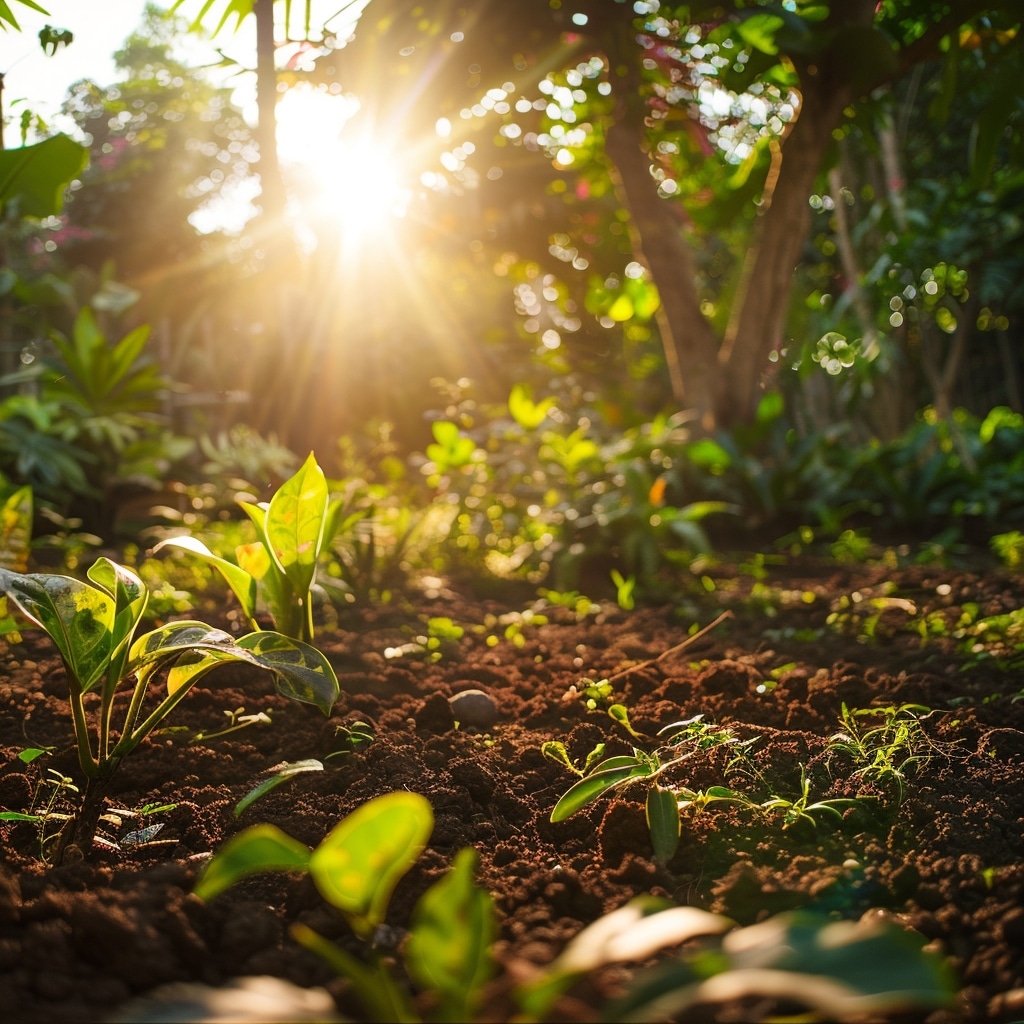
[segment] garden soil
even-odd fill
[[[358,1021],[361,1013],[342,980],[289,937],[289,925],[300,921],[356,952],[360,948],[308,880],[284,874],[252,877],[206,905],[190,892],[209,855],[244,826],[268,821],[313,847],[346,815],[373,797],[399,789],[425,794],[434,808],[435,827],[426,852],[397,888],[387,919],[392,940],[399,940],[415,901],[467,845],[480,853],[479,882],[492,894],[501,919],[496,978],[483,1017],[507,1020],[510,986],[549,962],[581,928],[640,893],[653,893],[750,924],[787,909],[813,906],[844,917],[882,916],[918,932],[955,970],[961,992],[953,1008],[898,1018],[937,1022],[1024,1020],[1024,698],[1024,670],[998,658],[973,655],[954,634],[963,614],[1002,615],[1024,606],[1024,581],[991,568],[975,572],[928,567],[840,566],[809,562],[742,570],[719,566],[687,599],[626,612],[610,600],[581,615],[526,592],[471,598],[438,582],[371,608],[350,607],[316,637],[337,670],[343,694],[330,717],[275,695],[265,675],[229,665],[208,676],[157,733],[115,775],[104,826],[107,845],[56,867],[41,860],[39,830],[27,823],[0,823],[0,1011],[7,1023],[103,1021],[158,987],[185,980],[217,987],[243,976],[271,976],[330,992],[341,1015]],[[602,741],[608,756],[656,746],[661,727],[700,715],[751,744],[720,747],[678,766],[666,780],[696,790],[724,784],[758,798],[799,796],[806,771],[812,799],[861,797],[837,816],[818,814],[816,823],[740,808],[684,813],[680,848],[667,866],[654,861],[640,787],[602,798],[562,823],[550,823],[551,809],[576,776],[540,750],[546,741],[561,741],[578,764]],[[23,812],[47,797],[43,779],[77,775],[62,666],[47,638],[26,631],[23,642],[0,648],[0,807]],[[859,765],[828,744],[846,707],[921,705],[920,733],[901,782],[855,775]],[[591,1020],[631,976],[627,965],[581,983],[556,1008],[561,1020]],[[609,679],[642,742],[578,695],[584,679]],[[294,777],[235,817],[234,806],[275,767],[311,757],[325,768]],[[451,698],[467,690],[483,691],[480,724],[453,723]],[[218,738],[189,742],[229,724],[225,713],[240,708],[272,719]],[[429,617],[448,617],[465,635],[423,645]],[[376,738],[364,749],[347,752],[341,726],[367,722]],[[748,1019],[749,1007],[706,1007],[700,1019]],[[28,765],[17,757],[27,747],[55,748]],[[687,638],[725,610],[731,616],[697,639]],[[140,817],[145,805],[173,805]]]

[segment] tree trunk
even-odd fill
[[[259,151],[260,201],[264,223],[279,224],[283,222],[285,207],[285,193],[279,166],[276,139],[277,78],[275,64],[274,13],[274,0],[254,0],[253,10],[256,22],[257,66],[257,99],[258,123],[254,132]]]
[[[809,198],[825,155],[832,142],[832,131],[840,124],[849,96],[846,90],[811,81],[803,91],[797,120],[781,147],[774,190],[769,193],[767,185],[763,204],[766,208],[755,227],[754,241],[748,253],[734,309],[719,355],[719,370],[728,387],[721,387],[715,411],[716,423],[721,426],[750,421],[755,413],[762,390],[761,375],[771,364],[769,355],[783,344],[783,331],[792,292],[793,275],[807,237],[810,220]]]
[[[657,194],[641,126],[625,116],[616,122],[607,132],[606,151],[613,164],[613,176],[620,191],[620,200],[631,215],[635,254],[647,265],[659,290],[661,301],[658,322],[675,401],[682,407],[693,410],[704,427],[710,429],[717,383],[717,338],[712,327],[701,311],[696,285],[697,273],[681,225],[672,221],[672,210]]]

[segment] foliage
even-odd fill
[[[326,478],[311,452],[299,470],[279,487],[269,502],[255,503],[239,500],[240,505],[256,528],[258,541],[236,547],[236,563],[215,554],[202,542],[192,536],[170,537],[158,544],[154,550],[169,547],[182,549],[213,565],[222,575],[237,598],[248,621],[257,629],[257,595],[261,591],[275,626],[284,634],[309,641],[314,633],[312,590],[317,568],[317,561],[332,530],[328,525],[331,512]]]
[[[63,206],[65,190],[70,182],[85,169],[88,163],[88,152],[83,146],[61,133],[35,144],[16,149],[0,151],[0,209],[10,213],[12,208],[18,216],[42,219],[59,214]]]
[[[338,824],[313,851],[271,825],[255,825],[231,839],[211,860],[195,888],[196,896],[209,900],[248,874],[275,870],[307,872],[324,898],[342,915],[359,938],[369,942],[384,922],[393,889],[419,857],[433,829],[433,814],[427,799],[415,793],[397,792],[370,800]],[[472,1020],[491,972],[490,947],[497,934],[491,897],[472,883],[477,854],[468,848],[456,855],[451,871],[422,895],[414,908],[403,956],[410,979],[425,992],[430,992],[434,1006],[430,1021]],[[380,954],[370,949],[368,965],[300,923],[291,932],[300,943],[317,953],[350,982],[359,1000],[373,1020],[419,1020],[399,981]]]
[[[603,1007],[602,1021],[636,1021],[677,1017],[698,1004],[740,1000],[750,997],[797,1002],[829,1019],[863,1013],[949,1005],[955,989],[948,970],[936,956],[923,950],[923,939],[885,921],[832,921],[810,910],[781,914],[747,928],[734,928],[730,919],[691,907],[680,907],[650,896],[642,896],[600,918],[579,933],[537,979],[519,987],[518,998],[529,1020],[544,1020],[560,994],[584,974],[609,964],[648,959],[668,947],[682,947],[683,951],[640,973],[629,985],[625,994]],[[688,940],[703,939],[695,951]]]
[[[829,739],[828,751],[847,755],[858,766],[852,776],[882,785],[893,784],[902,800],[906,779],[935,756],[941,748],[925,733],[921,721],[932,713],[930,708],[914,704],[850,709],[844,701],[841,706],[840,730]]]
[[[453,530],[455,548],[472,564],[504,577],[520,573],[537,581],[549,574],[559,590],[575,584],[585,563],[607,559],[622,566],[619,574],[651,589],[663,569],[687,564],[695,553],[711,549],[702,521],[731,509],[721,501],[685,502],[668,451],[688,435],[679,418],[662,418],[622,433],[601,422],[596,409],[583,410],[574,419],[549,397],[536,403],[519,384],[510,392],[505,415],[491,416],[469,433],[461,432],[454,422],[443,423],[450,449],[437,444],[429,447],[422,470],[438,499],[455,504]],[[459,407],[462,421],[472,423],[477,407],[468,399]]]
[[[85,853],[91,845],[103,791],[117,766],[171,713],[201,678],[225,662],[242,662],[272,673],[278,691],[286,697],[314,704],[327,714],[339,694],[338,683],[330,663],[314,648],[274,632],[254,632],[235,640],[221,630],[193,620],[175,621],[136,638],[135,634],[149,597],[140,579],[127,568],[101,556],[88,570],[89,584],[68,576],[15,573],[0,569],[0,589],[30,621],[44,630],[57,647],[65,668],[79,765],[89,784],[75,840]],[[111,725],[116,695],[132,676],[135,680],[119,734],[115,737]],[[144,700],[161,672],[165,676],[166,694],[143,718]],[[94,692],[100,697],[94,723],[95,740],[91,739],[86,697]]]
[[[149,329],[138,327],[111,344],[88,306],[78,313],[70,338],[55,332],[51,337],[52,348],[38,359],[34,353],[23,370],[6,378],[3,383],[28,383],[35,393],[9,395],[0,404],[0,464],[10,477],[30,484],[36,493],[66,513],[84,516],[88,528],[109,536],[119,497],[136,489],[156,489],[173,465],[192,450],[193,442],[166,431],[160,410],[169,382],[145,351]]]
[[[702,721],[702,716],[674,723],[658,731],[666,740],[651,753],[634,746],[632,755],[619,755],[601,761],[591,768],[589,758],[582,777],[557,802],[550,816],[552,823],[564,820],[607,793],[619,790],[638,782],[648,784],[646,803],[647,820],[656,858],[662,863],[669,863],[678,846],[680,837],[680,794],[690,804],[695,794],[685,789],[663,787],[655,781],[664,773],[691,759],[717,747],[738,743],[730,729],[718,729]],[[642,738],[632,728],[623,705],[611,705],[608,714],[636,738]],[[577,771],[566,756],[565,761],[572,770]],[[548,755],[561,753],[553,749]]]

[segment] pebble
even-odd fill
[[[494,725],[498,718],[497,705],[489,695],[480,689],[467,689],[448,698],[453,717],[462,727],[474,727],[485,730]]]

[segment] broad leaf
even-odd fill
[[[265,528],[272,555],[300,597],[306,599],[315,574],[316,562],[320,552],[329,498],[328,486],[323,472],[311,452],[302,467],[276,491],[267,510]]]
[[[165,547],[173,547],[190,552],[212,565],[220,572],[238,600],[243,612],[253,624],[255,620],[257,589],[256,579],[245,569],[215,554],[196,538],[186,535],[165,539],[153,548],[154,553]]]
[[[182,620],[169,623],[138,638],[131,647],[129,658],[129,670],[134,671],[170,657],[190,651],[211,650],[229,654],[235,653],[236,641],[226,632],[195,620]],[[252,660],[244,654],[238,660]]]
[[[539,980],[521,990],[519,999],[521,1007],[535,1019],[543,1019],[552,1003],[581,975],[606,965],[626,961],[641,961],[649,958],[662,949],[680,944],[696,937],[721,933],[734,925],[730,919],[695,908],[672,906],[668,901],[650,896],[641,896],[599,919],[577,934]]]
[[[45,574],[17,574],[0,569],[0,588],[18,607],[26,617],[46,631],[59,650],[72,683],[86,693],[105,676],[111,653],[114,602],[100,590],[71,577]]]
[[[213,898],[246,876],[267,871],[301,871],[307,868],[310,858],[310,849],[273,825],[261,824],[245,830],[234,837],[213,857],[194,889],[194,894],[205,901]]]
[[[291,699],[314,704],[327,715],[339,697],[340,689],[334,669],[322,653],[312,646],[279,633],[270,631],[259,631],[240,638],[237,642],[239,648],[251,653],[250,661],[274,673],[276,688],[280,694]]]
[[[475,1019],[482,987],[492,974],[493,962],[490,951],[497,933],[493,902],[488,892],[474,884],[474,874],[478,859],[475,849],[466,848],[459,851],[449,873],[424,893],[414,908],[405,957],[408,973],[423,989],[437,994],[440,1003],[439,1012],[433,1019],[457,1022]]]
[[[59,134],[33,145],[0,152],[0,208],[13,200],[17,201],[19,215],[42,219],[59,213],[63,205],[63,195],[66,187],[88,164],[88,150],[65,135]]]
[[[773,917],[759,924],[736,930],[725,936],[717,972],[708,978],[709,958],[692,965],[686,961],[669,963],[642,976],[626,997],[607,1008],[608,1020],[640,1021],[683,1017],[687,1008],[699,1004],[761,998],[795,999],[830,1020],[887,1016],[895,1012],[949,1005],[957,988],[941,958],[924,952],[922,937],[884,921],[833,921],[807,911]]]
[[[103,590],[114,602],[114,614],[111,643],[110,664],[107,674],[107,686],[109,693],[114,690],[125,674],[124,667],[130,645],[135,631],[148,603],[149,595],[140,578],[129,569],[116,563],[105,557],[100,557],[89,569],[87,574],[90,580]]]
[[[11,493],[0,507],[0,567],[16,572],[23,573],[27,568],[32,526],[33,508],[33,494],[31,486],[24,486]]]
[[[318,888],[325,899],[344,914],[355,932],[367,939],[383,921],[393,889],[419,857],[433,828],[433,814],[429,803],[422,795],[406,792],[395,792],[374,799],[360,807],[336,826],[312,854],[308,868]]]

